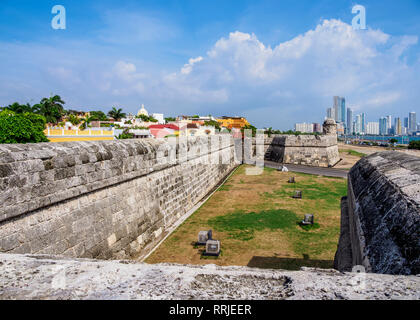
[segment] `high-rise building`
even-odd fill
[[[388,129],[387,118],[383,117],[382,116],[379,120],[379,134],[382,135],[387,135],[388,133]]]
[[[313,123],[313,132],[323,133],[322,132],[322,125],[318,123]]]
[[[401,121],[399,117],[397,117],[396,119],[395,117],[394,133],[396,135],[402,135],[402,130]]]
[[[344,135],[345,131],[345,124],[341,122],[337,123],[337,134],[340,135]]]
[[[405,117],[404,120],[404,127],[408,129],[409,125],[408,117]]]
[[[330,118],[335,120],[335,113],[333,108],[328,108],[327,111],[327,118]]]
[[[353,125],[353,110],[349,108],[347,108],[347,121],[346,130],[347,134],[352,134],[354,132]]]
[[[361,115],[361,132],[365,133],[366,131],[366,115],[367,114],[363,113]]]
[[[408,129],[409,133],[412,133],[416,131],[417,129],[416,113],[414,112],[410,112],[409,115],[409,125]]]
[[[356,115],[355,120],[355,126],[354,130],[356,134],[361,134],[363,133],[362,128],[362,118],[361,114],[357,114],[359,115]]]
[[[333,101],[334,105],[333,106],[335,117],[336,122],[339,122],[346,123],[346,113],[345,102],[345,98],[337,96],[335,96],[333,97]]]
[[[314,125],[311,123],[296,123],[295,126],[295,131],[298,132],[298,131],[304,133],[310,133],[314,132]]]
[[[334,96],[333,99],[334,118],[337,123],[338,121],[338,120],[340,117],[339,113],[340,97],[336,96]]]
[[[366,130],[366,134],[371,135],[379,135],[379,122],[367,122]]]
[[[387,122],[387,134],[389,134],[392,128],[392,117],[393,116],[390,115],[386,116]]]

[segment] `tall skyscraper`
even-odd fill
[[[383,117],[382,116],[379,120],[379,134],[382,135],[387,135],[388,133],[388,129],[387,118]]]
[[[417,129],[416,113],[414,112],[410,112],[409,115],[409,125],[408,129],[409,133],[415,132]]]
[[[396,135],[402,135],[402,129],[401,122],[400,118],[396,117],[398,118],[395,118],[394,133]]]
[[[346,113],[345,98],[342,98],[341,101],[341,121],[344,125],[346,122]]]
[[[327,118],[330,118],[335,120],[335,116],[334,109],[332,108],[328,108],[327,111]]]
[[[404,127],[408,129],[409,125],[408,117],[405,117],[404,120]]]
[[[353,125],[353,110],[349,108],[347,108],[347,121],[346,130],[347,134],[352,134],[354,132]]]
[[[361,132],[366,133],[366,115],[367,114],[363,113],[361,115]]]
[[[389,115],[386,117],[387,121],[387,134],[389,134],[392,128],[392,117],[393,116]]]
[[[360,134],[363,133],[362,128],[362,118],[361,114],[357,114],[359,115],[356,115],[355,120],[355,128],[354,130],[356,134]]]
[[[336,122],[338,122],[339,116],[339,107],[338,107],[340,103],[340,97],[336,96],[333,97],[333,102],[334,116],[335,116],[334,118]]]
[[[333,99],[333,107],[335,115],[335,119],[337,123],[338,122],[346,123],[345,102],[345,98],[337,96],[334,96]]]

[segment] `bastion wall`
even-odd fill
[[[361,159],[350,171],[348,177],[348,195],[341,200],[341,231],[338,248],[334,263],[336,269],[343,271],[350,271],[354,266],[361,265],[369,272],[389,274],[420,274],[420,158],[402,153],[389,151],[376,153]]]
[[[48,143],[17,145],[0,145],[0,252],[62,255],[72,257],[79,257],[109,259],[114,258],[118,259],[145,256],[168,232],[181,219],[237,165],[234,154],[235,150],[233,139],[228,135],[216,135],[209,137],[196,137],[180,140],[178,145],[174,139],[142,139],[111,141]]]
[[[332,167],[340,161],[340,160],[336,135],[272,135],[274,136],[264,138],[261,142],[263,142],[263,151],[257,152],[257,143],[256,139],[253,139],[252,144],[252,155],[257,158],[263,155],[265,160],[288,164],[294,164],[318,167]]]

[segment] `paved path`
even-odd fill
[[[282,165],[286,166],[289,171],[312,174],[317,175],[332,177],[336,177],[347,178],[347,175],[349,170],[343,169],[330,168],[316,167],[312,167],[300,165],[288,164],[283,164],[276,162],[264,160],[264,166],[272,168],[278,168],[282,166]]]

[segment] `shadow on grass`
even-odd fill
[[[333,268],[333,260],[314,260],[309,258],[309,255],[304,254],[302,258],[295,258],[273,257],[267,257],[255,256],[249,261],[247,265],[248,267],[268,269],[298,270],[302,267],[312,267],[317,268],[328,269]]]

